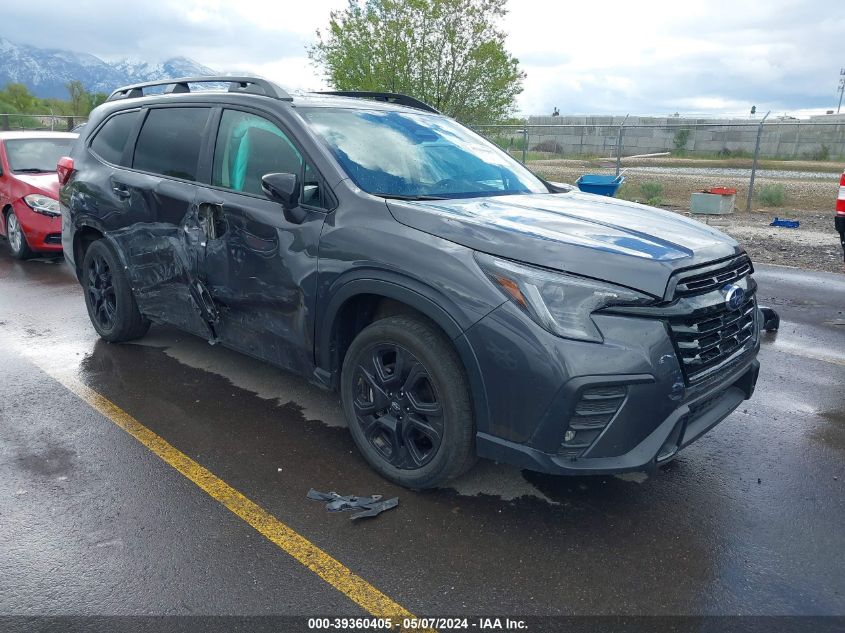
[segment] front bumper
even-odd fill
[[[557,474],[594,474],[648,470],[670,457],[724,419],[744,400],[752,396],[759,370],[759,317],[755,319],[755,334],[752,340],[714,375],[694,384],[687,383],[665,323],[659,319],[607,314],[594,317],[606,340],[603,344],[566,340],[547,333],[511,303],[505,303],[463,334],[480,364],[488,405],[487,425],[480,424],[476,438],[478,455],[535,471]],[[602,427],[590,427],[591,418],[581,418],[580,414],[594,415],[603,406],[609,411]],[[574,440],[567,443],[566,430],[577,429]]]
[[[570,475],[581,474],[604,474],[634,471],[651,471],[660,463],[669,460],[682,448],[693,442],[724,419],[739,406],[742,401],[751,397],[759,371],[759,362],[753,359],[727,387],[712,394],[706,394],[679,407],[657,425],[653,431],[634,447],[621,455],[606,457],[570,457],[566,455],[547,453],[532,447],[482,433],[477,434],[477,448],[480,456],[514,465],[525,469],[552,474]]]
[[[49,216],[33,211],[23,200],[16,200],[12,206],[20,223],[30,249],[37,252],[62,252],[61,238],[62,226],[61,216]]]

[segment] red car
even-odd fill
[[[78,134],[53,132],[0,132],[0,234],[8,239],[12,255],[19,259],[25,259],[38,252],[61,252],[61,219],[58,201],[59,185],[56,169],[59,158],[68,154]]]

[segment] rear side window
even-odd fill
[[[188,180],[195,180],[204,131],[209,114],[209,108],[163,108],[150,110],[141,130],[135,148],[133,165],[135,169]]]
[[[92,151],[98,156],[109,163],[120,164],[127,141],[137,121],[140,111],[132,111],[118,114],[108,119],[96,134],[90,146]]]

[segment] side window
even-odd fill
[[[209,108],[186,107],[151,109],[139,134],[134,153],[133,168],[140,170],[188,180],[195,180],[204,131],[209,114]]]
[[[301,183],[300,201],[304,204],[323,207],[321,184],[316,172],[304,162],[302,155],[285,133],[274,124],[260,116],[235,110],[224,110],[222,116],[216,142],[213,165],[212,185],[262,196],[261,178],[268,173],[293,173],[298,175]]]
[[[115,115],[108,119],[96,134],[90,146],[91,150],[102,159],[113,164],[121,164],[121,160],[128,138],[135,126],[140,112],[136,110]]]

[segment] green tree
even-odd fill
[[[90,111],[90,98],[88,93],[81,82],[76,79],[67,83],[66,87],[70,96],[71,114],[75,116],[80,116],[86,114]]]
[[[89,94],[89,106],[87,114],[92,110],[106,101],[108,97],[108,94],[99,92]]]
[[[20,83],[8,83],[2,93],[2,100],[7,103],[12,105],[16,111],[24,113],[28,112],[32,112],[32,109],[36,102],[35,96],[31,94],[26,86]]]
[[[519,68],[518,60],[505,50],[505,35],[497,24],[507,12],[505,0],[350,0],[346,10],[332,12],[327,30],[317,30],[317,40],[308,50],[309,57],[324,70],[328,83],[338,90],[360,90],[399,92],[421,99],[447,114],[465,122],[498,122],[512,113],[525,75]]]

